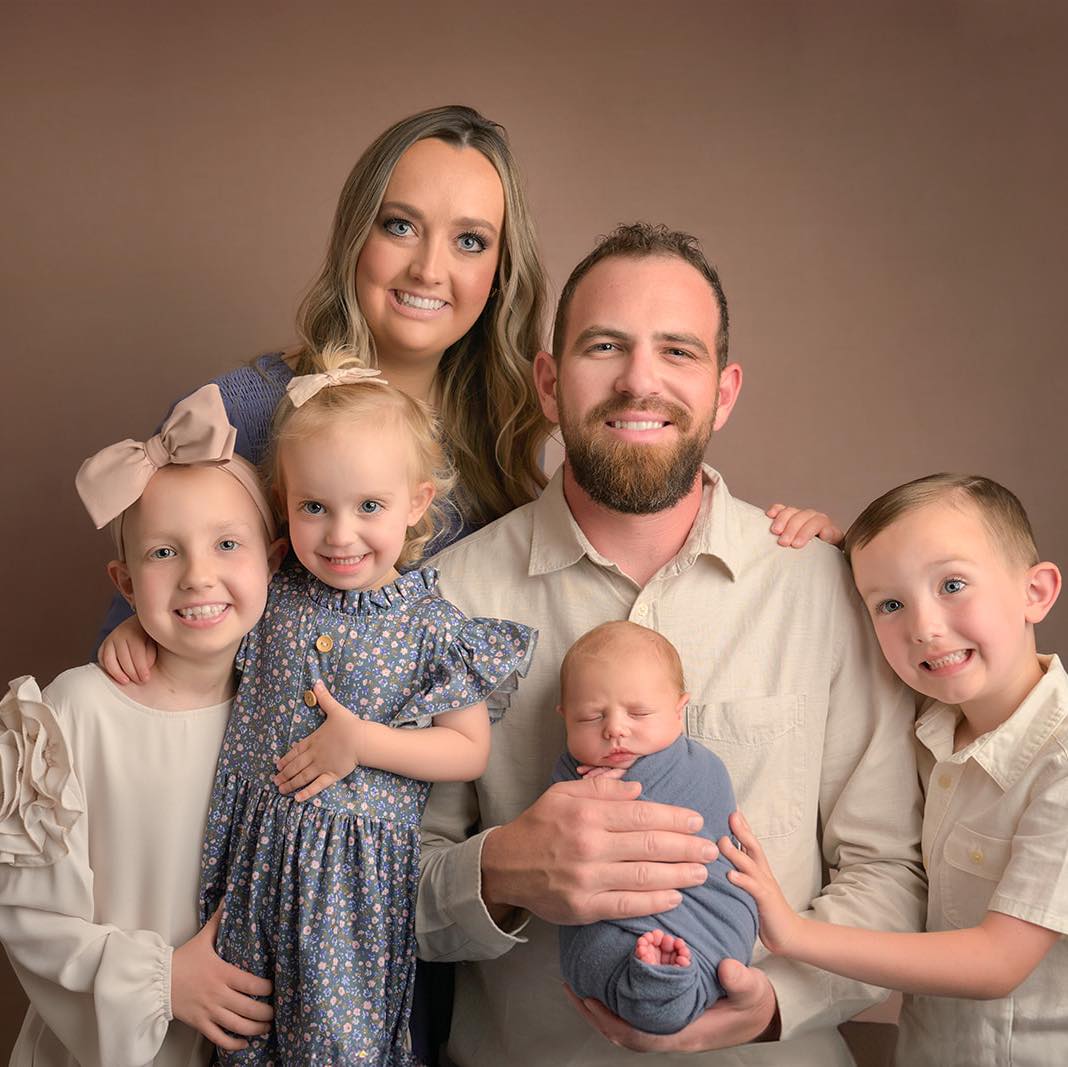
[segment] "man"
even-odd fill
[[[677,903],[678,889],[704,881],[709,843],[692,835],[694,812],[636,801],[637,785],[601,779],[546,786],[564,738],[558,715],[557,673],[563,652],[581,633],[608,619],[628,618],[662,632],[680,651],[692,700],[686,710],[686,732],[711,747],[727,764],[739,803],[762,842],[792,903],[833,921],[889,929],[920,929],[926,895],[919,864],[919,794],[911,745],[912,701],[883,664],[839,553],[819,543],[793,554],[775,546],[762,513],[732,498],[718,473],[700,462],[711,435],[725,425],[741,391],[742,368],[727,361],[728,313],[719,280],[691,237],[642,224],[619,228],[576,268],[563,291],[555,325],[553,354],[538,353],[534,375],[544,411],[562,430],[567,459],[541,497],[439,555],[443,593],[469,613],[515,617],[541,631],[535,663],[494,732],[490,767],[477,783],[436,785],[424,822],[424,861],[417,924],[423,958],[471,961],[459,969],[449,1055],[459,1067],[618,1064],[637,1059],[624,1049],[658,1052],[657,1062],[675,1062],[672,1052],[711,1051],[678,1063],[813,1066],[853,1063],[835,1026],[881,996],[878,990],[758,953],[753,968],[725,960],[719,976],[729,995],[680,1033],[655,1037],[631,1029],[596,1002],[570,1003],[558,969],[557,925],[654,913]],[[840,872],[822,895],[823,864]]]

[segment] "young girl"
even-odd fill
[[[0,706],[0,936],[31,1003],[10,1062],[17,1067],[119,1067],[148,1064],[177,1067],[209,1063],[214,1042],[233,1050],[270,1028],[271,1009],[256,998],[270,993],[270,983],[223,962],[212,948],[217,915],[198,930],[196,906],[200,853],[213,772],[233,693],[233,656],[241,640],[263,612],[270,575],[278,566],[285,543],[274,541],[274,519],[253,467],[232,454],[234,437],[216,387],[208,385],[179,404],[159,435],[143,443],[124,440],[85,462],[77,486],[98,527],[111,522],[118,555],[107,570],[159,648],[151,680],[119,690],[95,665],[66,671],[42,692],[31,677],[15,679]]]
[[[388,385],[374,372],[326,354],[327,373],[294,378],[279,411],[268,478],[287,520],[294,556],[273,581],[263,622],[250,634],[236,660],[242,678],[219,760],[205,844],[201,908],[209,916],[226,896],[218,943],[223,958],[273,980],[275,1017],[272,1033],[225,1063],[409,1063],[404,1039],[414,975],[414,901],[417,885],[420,819],[431,781],[475,779],[488,759],[489,729],[486,699],[509,688],[527,670],[535,636],[527,627],[495,620],[469,620],[434,593],[435,571],[398,569],[417,559],[432,528],[431,501],[448,487],[447,467],[427,407]]]
[[[930,698],[915,725],[926,795],[922,851],[929,878],[928,933],[908,934],[851,929],[799,917],[785,900],[756,838],[737,815],[731,823],[745,851],[721,839],[721,852],[738,868],[729,877],[758,900],[762,939],[770,950],[846,976],[910,993],[901,1016],[898,1063],[990,1065],[1061,1063],[1068,1044],[1064,983],[1068,961],[1068,834],[1064,814],[1068,798],[1068,679],[1057,657],[1037,655],[1034,628],[1056,601],[1062,583],[1057,567],[1039,558],[1026,514],[1014,495],[986,477],[935,475],[898,487],[869,505],[846,534],[845,547],[884,656],[905,683]]]

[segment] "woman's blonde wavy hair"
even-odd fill
[[[430,137],[480,151],[495,167],[504,189],[505,213],[496,284],[484,310],[469,331],[445,351],[438,369],[436,387],[445,443],[459,476],[458,503],[466,517],[475,523],[489,522],[533,498],[546,481],[539,464],[540,448],[549,430],[533,385],[531,363],[540,346],[547,299],[546,280],[517,167],[503,128],[469,107],[454,105],[431,109],[401,120],[378,137],[357,161],[340,194],[325,266],[301,305],[297,323],[301,346],[295,354],[295,373],[304,374],[322,370],[322,354],[330,348],[348,350],[364,365],[376,366],[375,343],[358,304],[355,284],[356,262],[375,220],[394,168],[403,153],[416,142]]]
[[[424,546],[441,525],[441,507],[455,483],[455,474],[441,443],[439,421],[427,404],[382,381],[366,380],[325,387],[297,408],[286,395],[276,409],[272,426],[271,443],[262,471],[280,526],[288,521],[283,456],[286,442],[314,437],[333,425],[355,426],[372,419],[375,427],[394,425],[404,434],[409,451],[409,485],[414,486],[428,482],[433,486],[434,496],[429,507],[417,523],[408,528],[403,549],[396,563],[401,567],[416,563],[422,558]],[[328,345],[318,356],[322,371],[338,370],[351,366],[367,366],[350,350]],[[330,455],[324,455],[323,462],[330,463]]]

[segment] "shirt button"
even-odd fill
[[[309,707],[314,707],[317,703],[316,695],[312,689],[306,689],[303,695],[304,703]]]
[[[944,789],[948,789],[952,784],[953,780],[951,776],[947,774],[942,774],[938,780],[938,785]]]
[[[334,648],[334,642],[331,636],[327,634],[322,634],[315,640],[315,648],[321,653],[328,653]]]
[[[638,617],[643,618],[647,617],[648,613],[648,607],[644,605],[638,606],[637,613]]]
[[[982,865],[984,858],[984,853],[979,849],[974,849],[969,854],[972,862],[977,865]]]

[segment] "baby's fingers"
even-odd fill
[[[326,788],[333,784],[338,780],[336,775],[330,772],[323,772],[316,777],[314,781],[295,795],[295,800],[302,801],[312,798]]]

